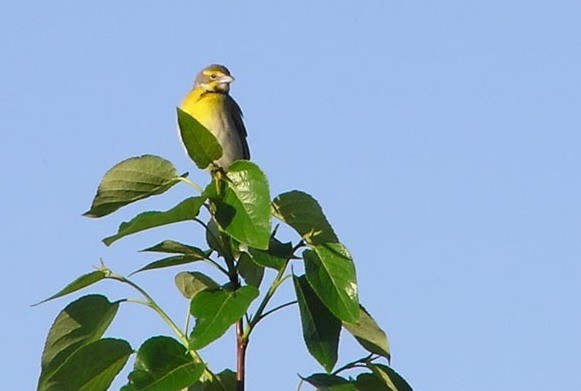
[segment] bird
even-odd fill
[[[213,164],[226,171],[232,163],[238,160],[250,160],[250,153],[247,138],[247,131],[244,124],[242,110],[235,100],[230,95],[230,85],[235,79],[225,65],[213,64],[204,68],[197,75],[192,90],[186,95],[179,107],[207,128],[215,137],[223,150],[223,155]]]

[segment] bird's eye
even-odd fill
[[[216,79],[217,78],[217,74],[216,73],[212,73],[210,76],[211,79]]]

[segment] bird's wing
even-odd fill
[[[229,101],[232,108],[233,109],[229,111],[232,113],[232,119],[234,123],[236,130],[239,135],[243,150],[243,158],[249,160],[250,158],[250,153],[248,144],[246,139],[247,137],[247,131],[244,124],[243,119],[243,115],[242,111],[240,107],[235,100],[230,97]]]

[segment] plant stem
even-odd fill
[[[204,191],[199,185],[187,178],[183,177],[179,177],[178,179],[183,182],[195,188],[199,193],[203,193]]]
[[[188,308],[187,314],[185,322],[184,330],[184,334],[186,334],[187,335],[189,328],[190,321],[191,315]]]
[[[205,258],[204,260],[211,265],[224,274],[224,275],[229,276],[229,274],[227,270],[220,265],[220,264],[213,260],[208,257],[209,258]]]
[[[294,303],[287,303],[277,307],[265,313],[265,309],[272,298],[277,289],[289,276],[285,276],[285,271],[291,259],[287,259],[283,266],[278,272],[267,292],[263,298],[255,314],[247,323],[246,329],[244,329],[244,321],[242,317],[236,324],[237,365],[237,371],[236,376],[237,384],[236,391],[245,391],[245,367],[246,353],[250,335],[253,329],[259,321],[269,314]],[[232,260],[224,257],[230,273],[230,281],[237,289],[239,286],[238,272]],[[293,249],[293,253],[305,244],[301,241]]]
[[[371,362],[377,358],[372,355],[374,354],[371,354],[367,356],[355,361],[347,363],[347,364],[343,366],[332,372],[333,375],[336,375],[343,371],[354,368],[359,367],[365,367],[365,363]]]
[[[288,302],[284,304],[278,306],[266,312],[258,319],[256,321],[254,325],[255,325],[263,319],[269,315],[279,310],[291,305],[297,304],[297,302],[295,299],[294,301]]]
[[[284,265],[279,271],[261,302],[255,314],[251,319],[245,332],[244,337],[247,341],[253,329],[259,321],[263,318],[263,314],[266,307],[272,298],[277,289],[280,285],[286,278],[284,274],[289,261],[287,260]]]
[[[248,343],[248,339],[244,337],[244,319],[242,316],[236,323],[236,359],[237,363],[236,370],[236,391],[244,391],[245,387],[245,365],[246,351]],[[235,264],[235,260],[224,254],[224,259],[227,266],[228,275],[230,282],[235,290],[241,287],[237,268]]]
[[[138,285],[130,280],[120,275],[114,273],[108,270],[108,274],[106,277],[129,285],[143,295],[146,301],[142,301],[133,299],[131,301],[148,306],[156,312],[169,326],[174,332],[187,349],[189,353],[196,363],[203,364],[205,368],[202,377],[216,379],[216,375],[212,372],[208,368],[197,351],[189,348],[189,342],[187,337],[172,320],[146,291]]]
[[[236,391],[245,391],[245,366],[246,352],[248,344],[248,339],[244,337],[243,320],[244,319],[240,319],[237,323],[236,327],[237,343],[237,369],[236,374],[237,386]]]
[[[112,273],[106,277],[122,282],[129,285],[135,289],[139,292],[144,296],[146,300],[146,304],[156,312],[170,327],[174,332],[186,346],[188,342],[187,337],[183,334],[179,328],[173,321],[153,299],[149,294],[138,285],[122,276]]]

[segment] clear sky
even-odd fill
[[[3,390],[33,390],[36,384],[44,338],[55,316],[74,296],[33,308],[28,305],[45,298],[103,259],[115,272],[128,273],[154,258],[136,251],[169,238],[204,244],[200,233],[187,224],[127,238],[107,249],[99,240],[115,232],[119,223],[146,209],[167,209],[189,193],[184,186],[98,221],[84,218],[103,172],[122,159],[147,153],[162,155],[202,184],[207,178],[184,155],[175,131],[175,108],[190,87],[198,70],[214,61],[229,66],[236,79],[232,93],[244,110],[253,160],[268,174],[273,194],[298,188],[318,198],[337,232],[356,258],[361,300],[387,332],[391,344],[394,367],[418,390],[575,390],[581,382],[581,180],[581,3],[577,0],[467,1],[463,0],[283,1],[92,1],[88,2],[25,0],[0,3],[0,166],[2,284],[0,297],[3,317],[1,334]],[[264,321],[249,347],[248,390],[295,390],[298,378],[319,369],[302,344],[296,307]],[[124,305],[107,335],[126,338],[136,347],[149,335],[172,332],[143,307]],[[177,269],[135,277],[178,319],[183,319],[186,304],[172,284]],[[215,369],[234,364],[234,336],[202,352]],[[106,281],[84,292],[104,292],[112,299],[135,295],[125,288]],[[340,363],[362,354],[346,334]]]

